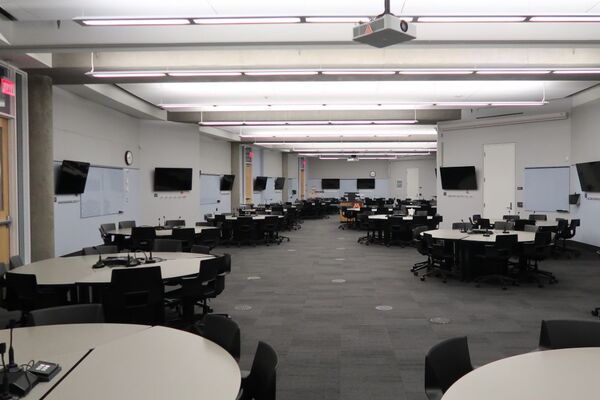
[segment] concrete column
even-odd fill
[[[243,176],[241,165],[241,146],[239,143],[231,142],[231,174],[236,175],[232,189],[231,194],[231,206],[232,212],[237,212],[240,206],[241,191]]]
[[[31,260],[35,261],[54,257],[54,182],[53,159],[53,114],[52,81],[50,77],[39,75],[29,75],[28,79],[29,139],[30,202],[31,240]]]

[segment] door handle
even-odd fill
[[[12,224],[12,220],[9,215],[9,217],[6,218],[8,219],[2,220],[0,220],[0,226],[10,226]]]

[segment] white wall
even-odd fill
[[[84,247],[100,244],[101,240],[98,228],[102,223],[116,223],[122,220],[139,220],[140,216],[137,171],[140,162],[139,139],[139,120],[84,99],[55,86],[53,90],[54,158],[55,162],[66,159],[89,162],[93,165],[125,168],[124,154],[127,149],[134,153],[134,163],[126,174],[128,182],[125,207],[122,214],[118,214],[86,218],[81,218],[79,196],[56,196],[54,204],[55,222],[55,254],[59,256],[80,250]]]
[[[572,149],[572,164],[594,161],[600,161],[600,136],[599,132],[600,122],[600,99],[574,108],[572,112],[572,135],[571,139]],[[600,246],[600,193],[582,193],[581,197],[580,206],[571,206],[573,218],[581,218],[581,227],[577,230],[576,240],[596,246]],[[571,169],[571,193],[581,193],[580,183],[574,165]]]
[[[522,187],[524,183],[524,168],[533,167],[566,166],[570,165],[571,141],[571,120],[565,120],[497,126],[458,130],[448,132],[444,128],[451,127],[454,123],[440,124],[438,143],[438,166],[465,166],[474,165],[477,172],[478,190],[469,192],[461,191],[443,191],[439,179],[437,184],[438,202],[438,212],[445,218],[441,226],[448,227],[454,222],[466,219],[474,214],[481,214],[483,210],[483,145],[498,143],[516,143],[516,187]],[[516,202],[523,202],[523,191],[516,190]],[[517,207],[517,212],[523,216],[527,216],[529,212]],[[553,219],[560,214],[548,213],[548,218]],[[561,213],[560,217],[569,217]]]
[[[369,171],[375,171],[378,179],[389,179],[389,162],[382,160],[366,160],[355,162],[349,162],[345,160],[323,160],[316,158],[308,158],[308,162],[310,169],[308,179],[323,179],[321,178],[344,179],[370,178]]]
[[[431,199],[437,194],[436,177],[435,168],[436,170],[436,161],[435,157],[410,160],[394,161],[390,162],[390,180],[389,184],[390,190],[390,197],[400,198],[403,199],[407,197],[407,168],[417,168],[419,172],[419,185],[421,188],[422,199]],[[402,180],[402,187],[397,189],[397,181]]]

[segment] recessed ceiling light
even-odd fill
[[[286,24],[301,23],[301,17],[226,17],[224,18],[197,18],[193,19],[194,23],[199,24],[208,25],[231,24]]]
[[[75,22],[79,23],[86,26],[147,26],[160,25],[164,26],[171,25],[190,25],[191,23],[190,19],[180,18],[148,18],[144,19],[140,18],[124,19],[88,19],[76,18]]]
[[[528,18],[524,16],[419,16],[416,22],[425,23],[512,23],[523,22]]]

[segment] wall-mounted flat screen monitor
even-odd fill
[[[375,179],[357,179],[357,189],[360,190],[366,190],[375,189]]]
[[[476,190],[477,188],[476,172],[474,166],[465,166],[463,167],[441,167],[440,172],[442,188],[445,190]]]
[[[582,191],[587,192],[600,192],[600,161],[591,162],[583,163],[576,164],[577,171],[579,178]]]
[[[235,175],[224,175],[221,177],[220,184],[220,191],[231,191],[235,180]]]
[[[285,182],[285,178],[283,177],[277,177],[274,184],[275,190],[283,190]]]
[[[268,178],[263,176],[259,176],[255,178],[253,188],[254,191],[263,191],[266,189],[267,181]]]
[[[192,188],[192,168],[155,168],[154,175],[154,191],[190,191]]]
[[[68,160],[64,160],[60,166],[57,184],[55,190],[55,194],[59,195],[74,194],[80,194],[84,193],[88,172],[91,163]]]
[[[321,183],[322,185],[322,190],[338,190],[340,187],[340,179],[322,179]]]

